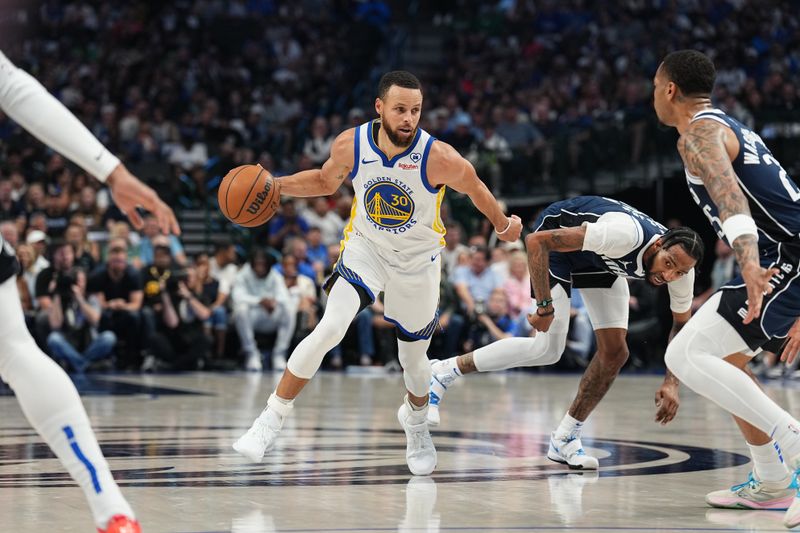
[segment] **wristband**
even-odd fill
[[[512,222],[510,218],[508,218],[508,224],[506,228],[502,231],[498,232],[499,231],[495,230],[497,235],[501,235],[504,234],[510,229]]]
[[[552,298],[548,299],[546,298],[541,301],[542,302],[537,302],[536,305],[539,308],[545,308],[553,304],[553,300]]]
[[[748,215],[741,214],[737,214],[727,218],[722,224],[723,231],[730,245],[732,246],[734,241],[739,237],[743,235],[754,235],[758,240],[758,229],[753,218]]]

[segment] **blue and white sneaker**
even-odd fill
[[[596,470],[599,466],[599,462],[597,458],[587,455],[584,450],[579,436],[572,434],[562,438],[557,438],[552,432],[547,458],[553,461],[567,465],[570,469],[577,470]]]
[[[715,491],[707,494],[705,500],[707,504],[719,508],[769,510],[787,510],[793,502],[797,487],[794,477],[787,474],[787,479],[779,482],[767,482],[759,479],[751,472],[746,482],[733,486],[729,489]]]
[[[431,360],[432,374],[429,393],[429,405],[427,417],[429,426],[438,426],[440,423],[440,416],[439,409],[440,403],[449,386],[455,381],[456,377],[445,370],[442,361],[435,359]]]
[[[800,487],[798,484],[798,479],[800,476],[800,469],[794,471],[792,479],[792,483],[790,486],[795,492],[794,498],[786,512],[783,520],[784,526],[790,529],[800,525]]]

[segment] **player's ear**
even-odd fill
[[[378,115],[381,116],[382,112],[383,102],[379,97],[376,97],[375,102],[375,110]]]

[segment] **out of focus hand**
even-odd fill
[[[120,164],[111,172],[106,181],[110,188],[115,204],[128,218],[136,229],[142,229],[143,221],[136,208],[141,207],[153,214],[157,219],[159,227],[163,233],[179,235],[181,231],[176,218],[171,208],[160,199],[153,189],[143,183],[129,172],[125,166]]]
[[[790,329],[787,335],[787,341],[781,353],[781,361],[791,365],[800,351],[800,318],[798,318]]]
[[[655,394],[655,403],[657,410],[655,421],[660,424],[665,425],[674,419],[677,413],[679,406],[679,402],[678,385],[674,383],[670,383],[664,382]]]
[[[520,238],[522,227],[521,219],[517,215],[513,215],[507,218],[508,228],[495,228],[495,231],[498,232],[498,237],[501,241],[510,242],[515,242]]]
[[[746,286],[748,298],[748,311],[742,323],[748,324],[753,320],[759,318],[764,294],[768,294],[772,292],[772,286],[768,283],[774,275],[778,273],[778,269],[773,268],[766,269],[755,263],[749,263],[742,271],[742,276]]]

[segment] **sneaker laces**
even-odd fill
[[[409,439],[409,444],[411,448],[411,456],[416,456],[426,448],[426,444],[430,441],[432,447],[432,440],[428,431],[426,431],[428,425],[424,422],[416,425],[407,424]]]
[[[755,478],[751,471],[748,476],[748,480],[743,483],[736,485],[732,486],[730,490],[735,493],[741,492],[744,489],[748,488],[752,490],[759,490],[761,483],[761,481]]]

